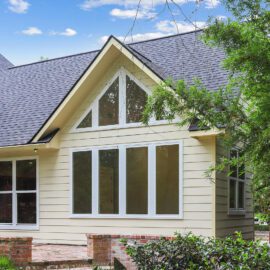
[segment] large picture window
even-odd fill
[[[72,192],[73,196],[72,201],[72,215],[75,217],[113,217],[126,218],[130,217],[163,218],[181,218],[182,214],[182,173],[182,157],[181,142],[164,142],[160,143],[139,144],[125,145],[118,145],[102,147],[93,147],[89,149],[72,150],[73,169],[72,178],[73,187]]]
[[[0,226],[14,227],[15,228],[19,227],[32,226],[37,224],[37,163],[36,159],[33,159],[31,159],[4,161],[0,161]]]
[[[232,166],[230,167],[229,186],[229,208],[230,212],[238,211],[244,211],[245,205],[245,167],[243,166]],[[230,158],[233,159],[238,159],[241,157],[241,153],[238,149],[234,149],[230,151]]]

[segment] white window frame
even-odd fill
[[[240,179],[239,177],[236,177],[228,176],[228,215],[244,215],[246,211],[246,173],[244,179]],[[234,180],[236,184],[235,193],[235,203],[236,207],[235,208],[231,208],[230,205],[230,187],[231,179],[233,182]],[[243,200],[244,200],[243,204],[243,208],[239,208],[238,206],[239,198],[239,182],[243,183],[244,185],[244,189]],[[239,157],[239,151],[241,151],[237,148],[234,148],[230,151],[229,158],[231,158],[231,151],[236,151],[237,153],[237,157]],[[237,166],[237,176],[239,175],[239,166]]]
[[[1,162],[12,162],[12,191],[0,191],[0,194],[12,194],[12,223],[0,223],[0,230],[39,230],[39,160],[38,156],[27,156],[23,157],[15,158],[4,159],[0,159]],[[23,160],[35,160],[36,162],[36,189],[34,190],[29,190],[17,191],[16,188],[16,161],[21,161]],[[17,221],[17,194],[24,194],[27,193],[35,193],[36,195],[36,223],[34,224],[18,224]]]
[[[145,91],[148,96],[151,95],[151,91],[141,82],[133,75],[124,68],[122,66],[108,82],[102,90],[97,97],[79,119],[71,129],[71,133],[77,133],[93,131],[98,131],[102,130],[126,128],[135,127],[139,127],[144,126],[142,122],[134,123],[126,123],[126,75],[132,80],[144,91]],[[114,125],[100,126],[98,125],[99,115],[99,101],[117,78],[119,78],[119,106],[118,110],[119,114],[119,124]],[[86,128],[78,128],[78,127],[92,109],[92,127]],[[149,125],[154,125],[167,124],[170,122],[166,120],[156,120],[152,117],[149,122]]]
[[[70,218],[109,218],[140,219],[183,219],[183,142],[178,140],[179,141],[163,141],[159,142],[137,143],[125,144],[102,146],[98,146],[79,148],[70,149]],[[179,145],[179,214],[156,214],[156,146],[177,145]],[[148,214],[126,214],[126,148],[148,147]],[[99,214],[98,210],[99,179],[98,150],[111,150],[114,149],[119,149],[119,214]],[[92,214],[77,214],[73,213],[73,152],[82,152],[85,151],[92,151]]]

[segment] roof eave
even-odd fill
[[[193,131],[189,131],[190,137],[199,139],[202,138],[211,137],[225,134],[225,129],[210,129],[206,130],[201,130]]]

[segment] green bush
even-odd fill
[[[214,270],[227,270],[231,269],[238,270],[263,270],[270,269],[270,249],[267,245],[263,245],[258,242],[243,240],[241,233],[236,233],[235,237],[228,237],[225,239],[206,238],[195,236],[191,233],[184,236],[177,234],[174,240],[161,239],[157,241],[153,241],[143,245],[131,244],[124,240],[123,241],[127,249],[126,248],[128,256],[129,254],[140,270]]]
[[[0,270],[16,270],[16,269],[13,265],[12,263],[8,258],[4,257],[0,257]]]

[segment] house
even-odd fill
[[[189,84],[194,77],[200,78],[207,88],[213,91],[226,83],[228,73],[220,66],[224,55],[222,50],[208,47],[198,40],[200,30],[126,45],[111,36],[101,50],[84,53],[14,67],[4,56],[0,57],[0,235],[6,237],[33,237],[34,241],[40,243],[86,244],[86,234],[131,234],[172,236],[176,231],[184,233],[191,231],[197,235],[223,237],[237,230],[243,232],[245,238],[253,238],[253,221],[252,202],[248,180],[238,174],[237,167],[229,178],[226,173],[213,175],[213,181],[207,178],[204,173],[224,152],[218,136],[223,130],[200,130],[195,126],[180,128],[163,120],[152,119],[147,127],[140,122],[145,103],[153,88],[167,78],[185,79]],[[238,156],[237,149],[230,153]]]

